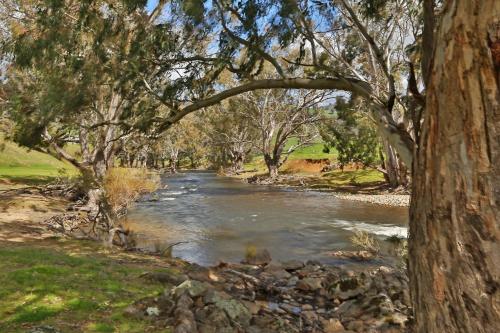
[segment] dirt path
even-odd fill
[[[0,242],[4,241],[15,242],[24,242],[29,240],[42,239],[53,236],[41,222],[53,216],[64,212],[69,202],[63,199],[54,197],[47,197],[40,194],[26,193],[19,193],[23,191],[9,191],[0,193]]]

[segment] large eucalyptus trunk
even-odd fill
[[[432,70],[427,87],[426,107],[419,145],[413,167],[413,190],[412,195],[409,251],[409,269],[412,298],[416,320],[414,330],[419,333],[486,332],[500,332],[500,249],[499,245],[500,195],[500,111],[499,107],[500,13],[500,0],[451,0],[445,2],[436,39]]]

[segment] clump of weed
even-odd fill
[[[117,216],[122,215],[137,200],[140,195],[153,192],[158,189],[160,184],[159,175],[144,169],[116,168],[112,168],[108,173],[106,177],[104,187],[105,187],[106,197],[110,207]]]
[[[378,254],[380,251],[380,245],[377,239],[368,233],[369,232],[359,230],[355,230],[353,236],[349,237],[352,244],[361,250],[367,251],[374,254]]]

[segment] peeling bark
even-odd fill
[[[428,83],[422,133],[413,167],[413,186],[410,223],[409,266],[412,299],[415,316],[415,333],[448,332],[492,333],[500,330],[500,249],[499,245],[500,197],[500,119],[498,73],[490,47],[492,34],[497,42],[499,35],[500,2],[496,0],[450,0],[445,3],[434,50],[432,71]]]

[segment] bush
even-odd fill
[[[139,197],[140,195],[152,192],[158,189],[160,182],[159,175],[145,169],[118,168],[114,168],[109,170],[105,180],[104,188],[105,188],[106,197],[112,211],[117,215],[123,214]]]
[[[355,230],[353,236],[351,236],[350,241],[357,247],[362,250],[368,251],[374,254],[378,254],[380,250],[380,245],[377,239],[369,234],[369,233],[365,231]]]

